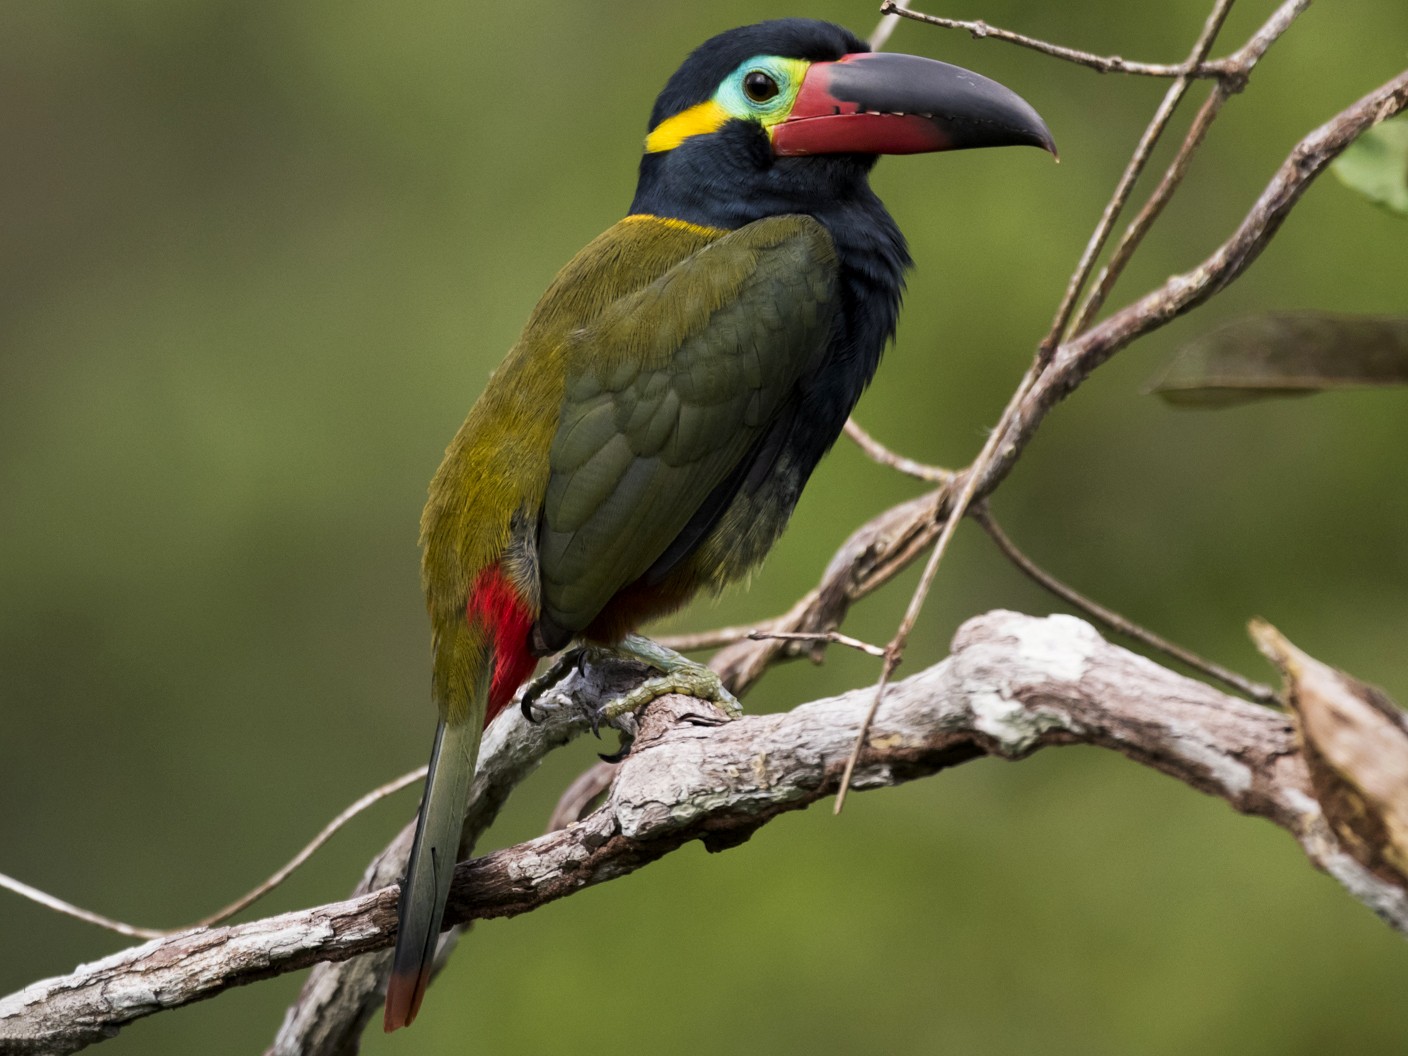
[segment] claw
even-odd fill
[[[599,753],[598,758],[605,763],[614,764],[621,762],[629,753],[634,743],[634,737],[622,733],[621,741],[617,751],[613,753]]]
[[[546,688],[535,681],[526,687],[520,699],[520,710],[525,720],[531,724],[536,724],[541,721],[534,707],[538,699]]]
[[[584,658],[584,649],[576,648],[561,654],[548,670],[528,684],[520,700],[520,709],[525,719],[532,724],[540,721],[534,712],[534,707],[541,696],[546,692],[560,685],[573,671],[580,671]]]

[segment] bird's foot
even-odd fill
[[[527,721],[536,722],[542,713],[541,698],[588,664],[625,660],[644,664],[660,672],[629,691],[593,709],[590,718],[592,732],[599,737],[601,725],[613,726],[623,734],[622,746],[618,752],[600,757],[606,762],[618,762],[628,753],[634,736],[634,714],[656,699],[671,694],[691,696],[714,702],[731,719],[742,715],[742,707],[712,670],[642,636],[630,635],[616,646],[584,645],[567,650],[540,676],[528,684],[520,699],[520,707]]]
[[[597,712],[597,722],[614,723],[623,716],[634,713],[659,697],[674,693],[700,698],[715,703],[731,718],[738,718],[743,712],[738,701],[723,685],[718,675],[712,670],[642,636],[629,634],[614,650],[616,654],[642,662],[662,673],[658,676],[648,679],[632,690],[601,706]]]

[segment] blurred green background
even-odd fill
[[[0,871],[95,909],[152,926],[192,920],[258,882],[344,805],[373,785],[424,762],[432,727],[415,535],[424,488],[459,420],[558,266],[626,208],[652,96],[691,46],[728,26],[786,13],[830,17],[868,35],[878,14],[870,2],[585,5],[261,0],[47,2],[0,5]],[[1408,945],[1306,862],[1287,836],[1108,753],[1074,748],[1011,766],[986,760],[905,788],[858,796],[839,821],[822,809],[780,819],[743,847],[712,858],[698,848],[520,919],[482,925],[461,947],[412,1032],[367,1036],[366,1053],[534,1052],[1402,1053],[1408,1043]],[[1324,178],[1247,276],[1208,308],[1123,353],[1054,414],[994,502],[995,513],[1036,558],[1083,590],[1192,648],[1265,679],[1244,621],[1264,614],[1304,648],[1408,700],[1408,393],[1347,393],[1217,412],[1172,410],[1138,391],[1181,340],[1238,314],[1267,309],[1408,311],[1408,227]],[[1164,83],[1099,75],[993,42],[903,23],[890,46],[970,65],[1016,88],[1044,113],[1063,150],[1059,168],[1033,150],[883,160],[875,183],[909,237],[917,263],[898,340],[857,417],[907,455],[952,465],[970,460],[1027,362],[1093,223]],[[1408,8],[1398,0],[1348,0],[1312,7],[1231,105],[1115,302],[1198,260],[1227,233],[1299,136],[1404,66]],[[833,549],[864,517],[917,490],[842,443],[817,474],[788,534],[750,590],[693,606],[670,630],[774,615],[812,584]],[[1186,55],[1208,3],[989,2],[944,10],[1098,51],[1167,62]],[[302,980],[295,974],[135,1024],[104,1053],[260,1052]],[[944,566],[906,667],[939,659],[959,621],[993,607],[1054,611],[968,527]],[[128,944],[0,892],[0,992]],[[344,833],[258,913],[338,899],[415,804],[406,792]],[[873,680],[873,660],[835,652],[824,668],[796,665],[768,676],[746,704],[775,710]],[[535,835],[561,788],[598,747],[584,742],[552,759],[517,798],[484,849]],[[856,609],[847,631],[883,641],[903,610],[914,575]],[[1261,0],[1235,11],[1223,40],[1240,43],[1274,6]]]

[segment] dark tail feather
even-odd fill
[[[474,773],[483,713],[455,722],[441,721],[437,727],[422,804],[399,904],[399,929],[385,1006],[384,1029],[388,1032],[409,1025],[417,1014],[429,980],[458,850],[469,789]]]

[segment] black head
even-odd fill
[[[714,97],[726,77],[746,61],[757,56],[778,56],[814,62],[835,61],[845,55],[870,51],[869,46],[844,27],[813,19],[789,18],[767,21],[726,31],[711,38],[696,48],[670,78],[654,104],[647,131],[653,131],[666,120]]]
[[[866,44],[843,27],[810,19],[781,19],[722,32],[696,49],[668,82],[653,107],[633,210],[731,229],[763,216],[792,212],[821,213],[857,194],[867,194],[866,175],[879,154],[921,152],[1024,142],[1054,150],[1050,135],[1033,109],[1008,89],[971,72],[931,60],[896,54],[871,54]]]

